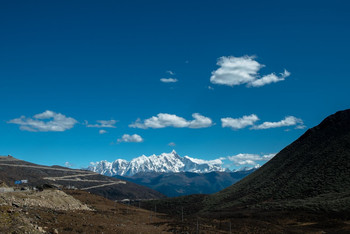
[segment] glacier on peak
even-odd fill
[[[207,161],[207,160],[198,159],[187,156],[182,157],[177,154],[175,150],[170,153],[163,153],[159,155],[154,154],[148,157],[144,155],[133,159],[129,161],[121,159],[118,159],[113,162],[109,162],[105,160],[98,162],[90,163],[90,165],[87,169],[104,175],[111,176],[117,175],[124,176],[131,176],[140,172],[190,172],[203,173],[215,171],[226,171],[228,170],[222,167],[222,161],[219,159]]]

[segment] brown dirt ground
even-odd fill
[[[153,212],[145,210],[122,204],[118,204],[112,201],[96,195],[83,191],[71,190],[67,190],[66,193],[86,204],[94,211],[77,210],[65,211],[56,211],[48,209],[33,209],[29,212],[31,217],[36,217],[35,221],[48,232],[53,232],[54,229],[57,229],[58,233],[166,233],[168,228],[166,224],[166,220],[164,216],[159,214],[155,216]]]
[[[184,222],[181,222],[180,218],[175,216],[172,217],[128,205],[120,204],[97,195],[91,194],[85,191],[71,190],[65,191],[65,193],[91,208],[91,210],[76,210],[70,209],[62,210],[45,207],[13,205],[8,204],[0,205],[0,233],[107,233],[214,233],[316,233],[350,233],[350,222],[348,214],[336,214],[330,215],[302,212],[303,211],[289,212],[278,211],[270,212],[254,211],[242,210],[227,214],[221,213],[216,213],[210,214],[206,217],[184,217]]]
[[[38,192],[36,197],[42,197],[43,202],[48,197],[47,194],[56,193],[60,195],[64,194],[66,201],[77,200],[86,205],[92,209],[73,209],[77,207],[63,207],[66,209],[59,209],[62,207],[61,200],[57,206],[37,206],[36,202],[25,205],[23,201],[19,203],[20,198],[26,199],[22,193],[7,195],[15,202],[12,204],[0,204],[0,233],[81,233],[167,233],[168,228],[165,216],[160,214],[130,206],[122,204],[118,204],[113,201],[104,198],[84,191],[68,190],[64,193],[61,191],[45,191],[43,192]],[[54,204],[57,199],[52,199]],[[33,193],[29,195],[33,198]]]

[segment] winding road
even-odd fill
[[[20,162],[22,161],[11,157],[6,157],[0,156],[0,166],[20,167],[29,168],[34,168],[47,170],[51,170],[68,172],[79,173],[77,174],[69,175],[58,177],[46,177],[42,178],[45,180],[56,181],[63,181],[82,182],[101,183],[103,184],[82,188],[78,188],[82,190],[87,190],[96,188],[109,186],[117,184],[126,184],[126,182],[121,180],[117,181],[105,180],[92,180],[81,178],[80,177],[98,176],[100,174],[93,172],[82,171],[77,169],[60,168],[46,167],[48,166],[27,165],[4,163],[1,162]]]

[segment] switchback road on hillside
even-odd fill
[[[109,183],[110,184],[105,184],[94,186],[89,187],[85,188],[81,188],[81,190],[88,190],[90,189],[102,187],[109,186],[117,184],[126,184],[126,182],[124,181],[115,181],[117,182]]]
[[[14,164],[10,164],[0,163],[0,166],[5,166],[20,167],[35,168],[49,170],[63,171],[79,173],[87,173],[86,171],[82,171],[71,169],[57,168],[41,166],[25,165]],[[94,172],[92,172],[90,173],[89,174],[97,175],[98,174]]]
[[[103,183],[99,185],[82,188],[79,189],[83,190],[86,190],[118,184],[126,184],[126,182],[124,181],[118,180],[120,181],[100,180],[93,179],[91,180],[82,178],[80,177],[94,176],[98,176],[99,174],[94,172],[90,172],[71,169],[65,168],[56,168],[44,166],[15,164],[4,163],[0,163],[0,166],[18,167],[27,168],[34,168],[48,170],[60,171],[73,173],[77,173],[78,174],[69,175],[58,177],[44,177],[43,180],[60,181],[82,182],[99,183]],[[10,162],[8,161],[15,162],[20,162],[21,160],[14,159],[9,157],[0,157],[0,162]],[[80,173],[85,173],[83,174]]]

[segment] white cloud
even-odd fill
[[[213,123],[211,119],[207,117],[203,116],[198,113],[195,113],[191,116],[195,119],[191,121],[190,120],[188,127],[191,128],[204,128],[212,126]]]
[[[76,123],[78,123],[74,118],[68,117],[60,113],[56,113],[52,111],[48,110],[44,112],[39,114],[34,115],[33,118],[26,118],[25,116],[21,116],[20,118],[13,119],[7,122],[7,123],[11,123],[20,125],[20,129],[25,131],[40,132],[60,132],[73,128]]]
[[[194,158],[192,158],[188,156],[184,156],[184,158],[190,159],[192,161],[198,164],[202,164],[217,165],[221,165],[223,164],[222,159],[224,158],[220,158],[212,160],[206,160]]]
[[[137,143],[142,142],[144,141],[142,137],[140,135],[136,134],[131,135],[127,134],[125,134],[121,137],[123,138],[118,139],[117,142],[133,142]]]
[[[298,125],[294,128],[297,129],[304,129],[307,127],[303,124],[299,124],[301,125]]]
[[[160,81],[164,83],[174,83],[179,81],[175,78],[161,78]]]
[[[99,132],[99,134],[104,134],[108,132],[106,130],[100,129]]]
[[[173,147],[177,145],[173,142],[171,142],[168,144],[168,146],[172,146]]]
[[[235,130],[244,128],[248,126],[251,126],[250,130],[251,129],[255,129],[256,130],[261,129],[265,129],[282,127],[295,126],[295,129],[303,129],[307,127],[304,124],[302,119],[297,118],[293,116],[288,116],[284,118],[284,119],[277,122],[263,122],[262,124],[256,125],[255,124],[259,119],[256,114],[252,114],[248,116],[244,116],[240,118],[231,118],[229,117],[225,118],[221,118],[222,126],[223,127],[227,127],[231,128]]]
[[[222,126],[223,127],[229,127],[233,129],[240,129],[245,128],[245,127],[254,125],[255,122],[259,120],[259,118],[254,114],[252,114],[248,116],[244,116],[240,118],[236,118],[236,119],[228,117],[226,118],[221,118]]]
[[[188,122],[184,118],[171,114],[161,113],[157,115],[143,121],[143,122],[139,119],[136,120],[136,122],[128,126],[135,128],[141,128],[145,129],[150,128],[155,128],[174,127],[181,128],[186,127],[188,126]]]
[[[257,161],[261,159],[260,155],[254,154],[242,154],[242,153],[234,156],[230,156],[226,157],[231,161],[235,163],[233,164],[240,165],[253,165],[257,164],[254,162]]]
[[[214,89],[212,86],[208,86],[209,91],[210,90],[214,90]]]
[[[290,76],[290,72],[287,71],[287,70],[283,70],[285,71],[279,75],[281,76],[279,78],[276,74],[272,73],[268,75],[262,77],[262,78],[254,80],[254,81],[248,84],[248,86],[256,87],[260,87],[265,85],[267,84],[274,83],[285,80],[286,77]]]
[[[260,77],[259,70],[265,66],[256,61],[254,56],[244,56],[240,57],[228,56],[229,57],[224,56],[219,58],[217,64],[220,68],[212,72],[212,75],[210,79],[211,83],[216,84],[232,86],[240,85],[245,84],[249,87],[258,87],[263,86],[267,84],[283,81],[286,77],[290,76],[290,72],[286,70],[279,77],[273,73]]]
[[[45,112],[34,115],[33,117],[37,119],[48,119],[53,118],[58,114],[52,111],[46,110]]]
[[[64,163],[65,167],[72,167],[72,164],[70,162],[66,162]]]
[[[165,72],[171,75],[175,75],[175,73],[173,71],[169,70]]]
[[[305,128],[302,119],[297,118],[293,116],[288,116],[283,119],[283,120],[276,122],[265,122],[259,125],[255,126],[254,126],[250,129],[265,129],[282,127],[289,126],[295,126],[296,124],[296,128]]]
[[[228,156],[227,159],[233,162],[236,166],[247,165],[258,165],[257,161],[267,161],[274,157],[277,154],[270,154],[259,156],[261,155],[255,154],[245,154],[241,153],[233,156]]]
[[[272,159],[276,154],[277,153],[273,153],[271,154],[267,154],[262,156],[263,159],[268,160]]]
[[[187,127],[188,128],[204,128],[212,126],[213,124],[212,120],[210,118],[203,116],[198,113],[196,113],[192,114],[193,120],[189,121],[181,117],[171,114],[163,113],[159,113],[159,114],[143,121],[142,122],[139,118],[133,123],[129,125],[129,127],[146,129],[149,128],[163,128],[168,127],[183,128]]]
[[[97,124],[88,124],[87,120],[86,123],[87,127],[105,128],[116,128],[115,124],[116,124],[117,121],[115,120],[96,120]]]

